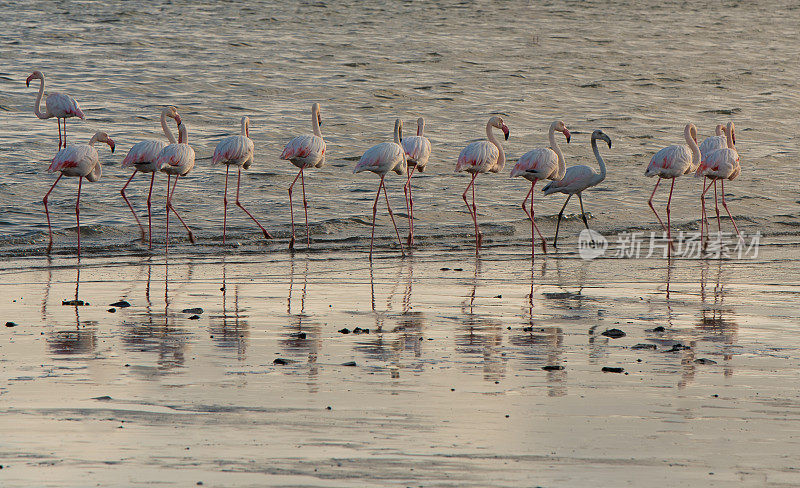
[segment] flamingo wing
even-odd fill
[[[456,167],[457,172],[463,171],[474,172],[484,172],[496,164],[499,157],[499,151],[495,145],[488,141],[483,140],[471,143],[464,148],[460,153]]]
[[[56,117],[61,118],[78,117],[83,120],[85,116],[79,106],[77,101],[72,97],[68,95],[60,93],[50,93],[46,99],[46,108],[49,113]]]
[[[696,176],[704,176],[719,179],[733,179],[738,176],[740,169],[739,155],[735,150],[726,147],[709,153],[697,169]]]
[[[661,149],[653,156],[645,172],[645,176],[651,177],[656,175],[666,178],[673,178],[685,173],[687,169],[691,168],[692,162],[692,152],[688,145],[673,145]]]
[[[431,153],[431,145],[429,140],[423,136],[410,136],[402,139],[401,144],[406,155],[408,161],[414,162],[419,170],[423,172]]]
[[[393,170],[399,174],[403,173],[405,169],[405,153],[400,145],[386,142],[376,145],[368,149],[362,156],[354,169],[354,173],[358,173],[364,171],[371,171],[380,174],[384,174],[391,170]]]
[[[48,170],[50,172],[61,171],[70,176],[84,176],[90,172],[99,161],[99,156],[94,147],[83,144],[76,144],[59,150],[52,160]]]
[[[511,173],[511,177],[523,176],[529,179],[551,179],[555,177],[558,171],[558,156],[551,148],[536,148],[524,154],[515,165]]]
[[[254,143],[250,138],[240,135],[228,137],[219,142],[215,149],[212,160],[212,164],[226,163],[227,164],[243,164],[253,159],[254,151]]]
[[[725,136],[710,136],[705,139],[699,146],[700,151],[701,155],[701,160],[705,159],[705,156],[711,152],[720,149],[727,148],[727,141]]]
[[[187,174],[194,166],[195,162],[195,153],[193,149],[189,144],[177,143],[168,145],[162,150],[157,159],[156,163],[162,170],[171,173],[183,175]]]
[[[294,138],[287,143],[279,159],[292,161],[293,163],[302,167],[311,166],[321,167],[324,162],[324,158],[326,147],[325,142],[323,138],[315,135],[302,135]]]
[[[147,140],[138,143],[131,147],[128,153],[122,162],[122,167],[127,167],[139,164],[156,162],[161,151],[167,146],[165,142],[154,140]]]
[[[560,180],[554,180],[547,184],[543,189],[544,194],[547,195],[558,192],[566,194],[572,194],[580,192],[591,186],[597,174],[593,169],[585,165],[578,165],[567,168],[564,177]]]

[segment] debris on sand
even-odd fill
[[[15,324],[17,323],[11,321],[7,321],[5,324],[5,328],[6,327],[12,328],[10,327],[15,327],[19,324]]]
[[[343,328],[337,331],[340,333],[345,334],[349,334],[351,331],[347,328]]]
[[[356,362],[354,361],[350,361],[348,362],[342,363],[342,366],[354,367],[357,366]]]
[[[368,334],[370,333],[370,329],[366,328],[363,329],[359,327],[355,327],[352,332],[354,334]]]
[[[622,373],[624,372],[624,368],[620,367],[602,367],[602,371],[604,372],[617,373]]]
[[[194,308],[190,308],[184,309],[183,308],[182,313],[193,314],[201,314],[204,312],[203,308],[197,307]]]
[[[109,305],[109,306],[113,307],[122,308],[126,308],[131,306],[132,305],[128,302],[124,300],[121,300],[116,302]]]
[[[192,320],[197,320],[201,317],[200,316],[196,314],[191,316],[187,319]]]
[[[280,358],[276,358],[275,360],[274,358],[273,364],[278,365],[285,365],[290,364],[296,362],[296,361],[289,359]]]
[[[289,334],[289,337],[300,339],[305,339],[307,338],[307,334],[304,332],[295,332]]]
[[[626,333],[625,332],[621,330],[616,328],[612,328],[605,331],[600,334],[604,336],[616,339],[617,338],[625,337]]]
[[[702,364],[707,365],[717,364],[717,362],[713,360],[706,358],[699,358],[694,360],[694,362],[698,364]]]
[[[553,371],[564,370],[564,366],[560,365],[546,365],[541,368],[542,370],[549,371]]]
[[[656,350],[658,347],[654,344],[639,343],[632,346],[631,347],[632,350]]]
[[[675,343],[677,344],[673,344],[672,348],[664,351],[663,352],[669,353],[692,349],[690,348],[692,347],[684,345],[680,343]]]
[[[93,400],[104,401],[109,401],[113,398],[107,395],[103,395],[103,396],[94,397],[92,398]]]
[[[62,305],[67,306],[86,306],[90,305],[89,303],[82,300],[76,299],[72,299],[74,300],[62,300]]]

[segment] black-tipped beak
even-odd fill
[[[175,120],[177,125],[180,126],[182,122],[180,116],[176,114],[174,120]]]
[[[505,141],[506,140],[508,140],[510,132],[507,126],[503,124],[501,128],[501,129],[504,134]]]
[[[732,141],[735,145],[736,144],[736,140],[735,135],[732,135]]]
[[[116,152],[115,151],[115,145],[114,141],[109,139],[108,142],[108,144],[110,148],[112,153]]]
[[[565,136],[567,144],[568,143],[569,143],[571,139],[571,135],[569,131],[566,128],[563,133]]]
[[[608,140],[607,141],[609,149],[611,149],[612,145],[612,143],[610,139]]]
[[[322,124],[322,121],[320,116],[318,114],[317,117],[318,124],[321,128]]]

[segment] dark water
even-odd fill
[[[257,159],[243,179],[242,201],[279,240],[268,248],[285,248],[289,229],[287,189],[296,169],[277,157],[292,136],[310,132],[309,105],[321,102],[329,165],[307,176],[314,248],[365,246],[377,177],[351,173],[356,160],[368,146],[390,140],[394,117],[405,119],[409,133],[417,116],[425,116],[433,152],[427,172],[414,178],[418,245],[467,246],[472,224],[459,196],[469,180],[452,172],[462,146],[482,136],[489,115],[501,113],[512,132],[505,149],[511,162],[532,147],[545,145],[550,121],[563,118],[575,137],[564,149],[568,164],[594,164],[589,145],[590,131],[601,127],[615,142],[607,152],[608,179],[584,197],[594,227],[607,234],[634,229],[655,229],[655,219],[645,203],[654,182],[642,175],[649,158],[659,147],[682,142],[682,126],[689,120],[699,125],[701,138],[711,134],[716,123],[735,120],[743,170],[739,179],[725,185],[731,209],[744,231],[795,242],[800,226],[796,177],[798,119],[799,11],[792,2],[718,2],[709,7],[678,2],[394,2],[250,2],[244,6],[223,2],[173,2],[139,7],[127,2],[0,2],[0,16],[6,20],[0,39],[0,246],[8,254],[41,253],[47,240],[41,198],[55,177],[44,171],[57,146],[56,122],[39,120],[31,113],[38,85],[26,88],[23,80],[36,68],[46,73],[48,91],[63,91],[77,98],[88,119],[68,122],[69,142],[85,142],[97,130],[105,130],[118,142],[116,155],[101,149],[103,180],[85,187],[82,200],[83,245],[96,254],[142,251],[137,229],[118,191],[129,174],[119,163],[134,142],[159,136],[158,114],[164,104],[178,105],[197,155],[197,166],[176,192],[176,205],[199,236],[198,252],[216,252],[221,238],[223,169],[209,165],[217,141],[237,132],[240,116],[249,115]],[[505,173],[478,177],[478,215],[489,244],[525,245],[530,233],[519,206],[528,186]],[[72,252],[75,242],[74,204],[76,181],[63,179],[51,197],[57,252]],[[681,229],[695,230],[699,213],[699,180],[679,178],[671,216]],[[229,209],[229,232],[244,245],[261,250],[261,234],[239,209]],[[562,196],[537,196],[537,217],[545,234],[551,237]],[[156,188],[155,238],[163,245],[163,179]],[[386,178],[395,211],[404,214],[400,177]],[[142,216],[146,185],[145,178],[133,182],[128,193]],[[381,245],[392,242],[389,221],[384,212],[379,217]],[[571,239],[580,227],[571,219],[565,229]]]

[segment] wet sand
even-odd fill
[[[0,486],[46,486],[326,486],[518,487],[523,486],[797,486],[800,482],[800,398],[797,393],[800,340],[796,334],[800,289],[798,270],[795,247],[765,248],[757,260],[637,260],[603,259],[587,262],[567,253],[536,259],[533,278],[525,249],[486,249],[477,263],[468,250],[458,253],[419,251],[406,260],[381,250],[371,267],[360,252],[231,255],[223,259],[173,255],[166,273],[163,258],[83,259],[79,275],[73,259],[18,259],[2,262],[1,319],[17,326],[0,328]],[[624,338],[603,336],[609,328],[625,331]],[[81,306],[61,304],[76,297],[76,278]],[[126,308],[108,306],[122,298],[132,305]],[[601,371],[605,368],[625,368],[623,373]]]

